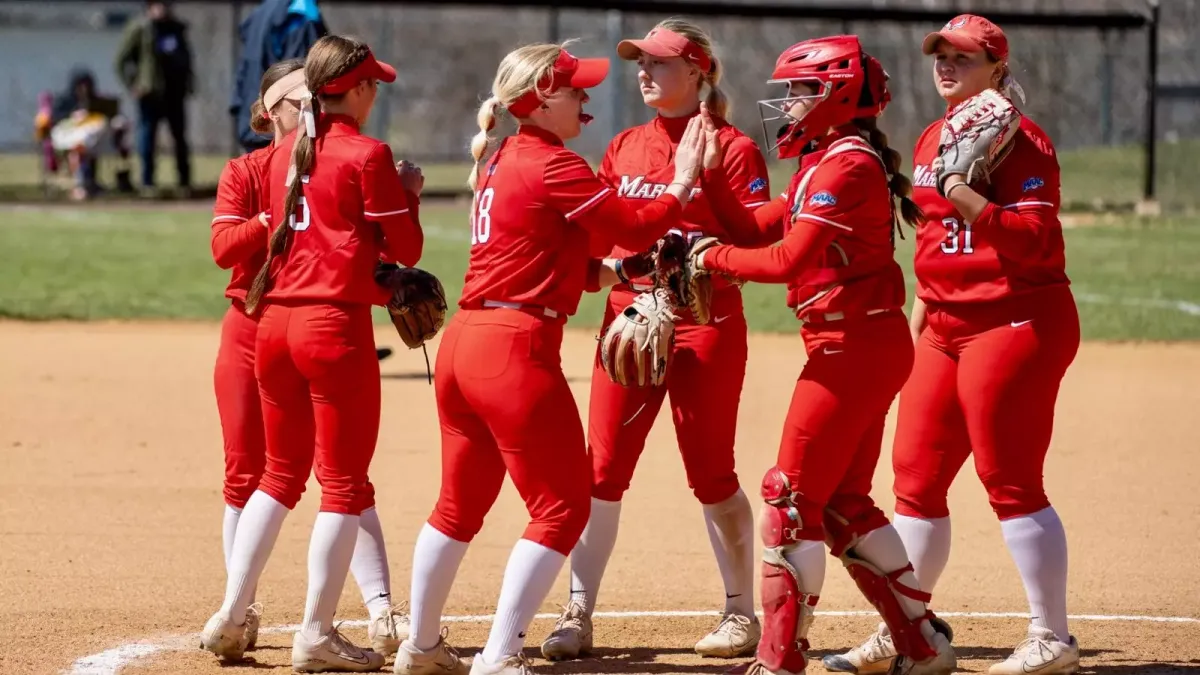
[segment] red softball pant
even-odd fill
[[[986,489],[994,512],[1001,520],[1029,514],[1050,506],[1043,485],[1043,465],[1051,439],[1055,404],[1061,381],[1078,350],[1080,339],[1079,319],[1071,291],[1064,286],[1009,300],[961,307],[929,305],[927,326],[918,341],[913,374],[901,394],[894,450],[896,513],[930,519],[949,516],[947,496],[950,485],[973,450],[976,472]]]
[[[740,291],[732,287],[720,290],[714,298],[710,324],[696,325],[685,312],[685,319],[676,325],[675,344],[665,386],[644,388],[624,387],[611,381],[603,369],[597,352],[591,384],[589,411],[588,442],[592,463],[592,497],[607,501],[619,501],[630,486],[635,467],[665,398],[669,395],[673,420],[689,486],[701,504],[715,504],[730,498],[739,488],[734,455],[736,422],[747,362],[747,329]],[[613,291],[608,298],[601,335],[617,315],[632,303],[637,294],[626,291]]]
[[[802,331],[809,357],[797,381],[785,423],[776,465],[787,475],[795,493],[802,528],[799,539],[825,541],[825,509],[836,512],[844,522],[837,535],[865,534],[890,522],[870,496],[872,478],[880,455],[887,411],[909,374],[913,363],[913,347],[904,315],[899,311],[826,323],[807,323]]]
[[[374,505],[374,491],[367,474],[378,436],[381,399],[380,371],[375,349],[370,305],[298,304],[269,303],[262,313],[256,345],[256,373],[259,381],[266,442],[266,466],[259,488],[291,510],[299,500],[316,459],[316,475],[322,491],[321,511],[355,515]]]
[[[439,498],[428,523],[456,541],[470,541],[479,532],[508,472],[531,517],[523,537],[566,555],[575,545],[590,516],[590,477],[581,418],[562,370],[560,356],[564,320],[546,318],[537,310],[498,309],[458,310],[444,332],[435,367],[435,387],[442,438],[442,482]]]
[[[266,451],[258,383],[255,374],[255,345],[259,319],[245,315],[243,303],[234,301],[223,319],[221,337],[214,373],[215,394],[224,442],[225,472],[223,492],[225,503],[235,508],[241,509],[258,486],[264,470]]]

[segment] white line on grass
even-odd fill
[[[78,659],[66,673],[70,675],[117,675],[122,668],[137,660],[162,651],[179,651],[198,648],[199,634],[169,636],[130,643]],[[1069,615],[1069,620],[1166,623],[1200,623],[1200,619],[1191,617],[1124,615]],[[690,617],[720,616],[719,612],[715,611],[603,611],[594,613],[594,618]],[[939,616],[951,618],[1027,618],[1029,614],[1013,612],[938,612]],[[494,615],[463,615],[442,617],[444,623],[479,623],[492,620]],[[874,611],[816,611],[817,616],[862,617],[878,616]],[[300,629],[299,625],[263,627],[259,634],[277,634],[294,632]],[[366,627],[366,620],[347,620],[341,624],[350,627]],[[545,613],[536,615],[535,619],[555,619],[559,614]]]

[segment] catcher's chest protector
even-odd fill
[[[833,156],[849,152],[864,152],[876,159],[882,171],[887,174],[886,166],[881,156],[866,140],[856,136],[848,136],[834,142],[820,159],[804,173],[793,194],[786,231],[790,230],[805,203],[807,190],[813,177],[826,160]],[[800,280],[802,286],[821,284],[820,288],[792,310],[798,312],[813,304],[833,290],[843,281],[841,275],[820,273],[836,267],[844,270],[846,275],[850,274],[851,262],[842,247],[835,241],[829,246],[838,257],[837,265],[830,265],[827,257],[824,263]]]

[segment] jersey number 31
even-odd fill
[[[475,204],[470,218],[471,230],[471,245],[486,243],[490,239],[491,227],[491,220],[490,211],[494,197],[494,188],[489,187],[476,193]]]
[[[973,248],[971,224],[965,221],[961,222],[955,218],[944,218],[943,225],[947,230],[945,240],[941,245],[942,252],[949,255],[958,253],[967,254],[973,253]]]

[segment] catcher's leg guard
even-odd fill
[[[910,619],[901,603],[901,597],[927,604],[932,596],[911,585],[901,582],[901,577],[912,572],[911,563],[887,573],[873,562],[861,557],[854,548],[866,534],[887,524],[887,518],[872,504],[858,515],[849,519],[831,509],[826,510],[825,525],[827,540],[833,555],[839,558],[862,593],[880,614],[891,634],[897,653],[919,663],[938,657],[938,646],[923,633],[921,627],[924,621],[929,620],[937,632],[946,632],[940,629],[945,625],[927,609],[923,615]]]
[[[806,668],[807,635],[819,596],[800,592],[800,574],[786,558],[786,552],[799,544],[805,529],[786,475],[776,467],[772,467],[763,478],[762,495],[765,502],[760,533],[764,546],[762,565],[761,601],[763,609],[762,636],[757,651],[757,659],[771,672],[802,673]]]

